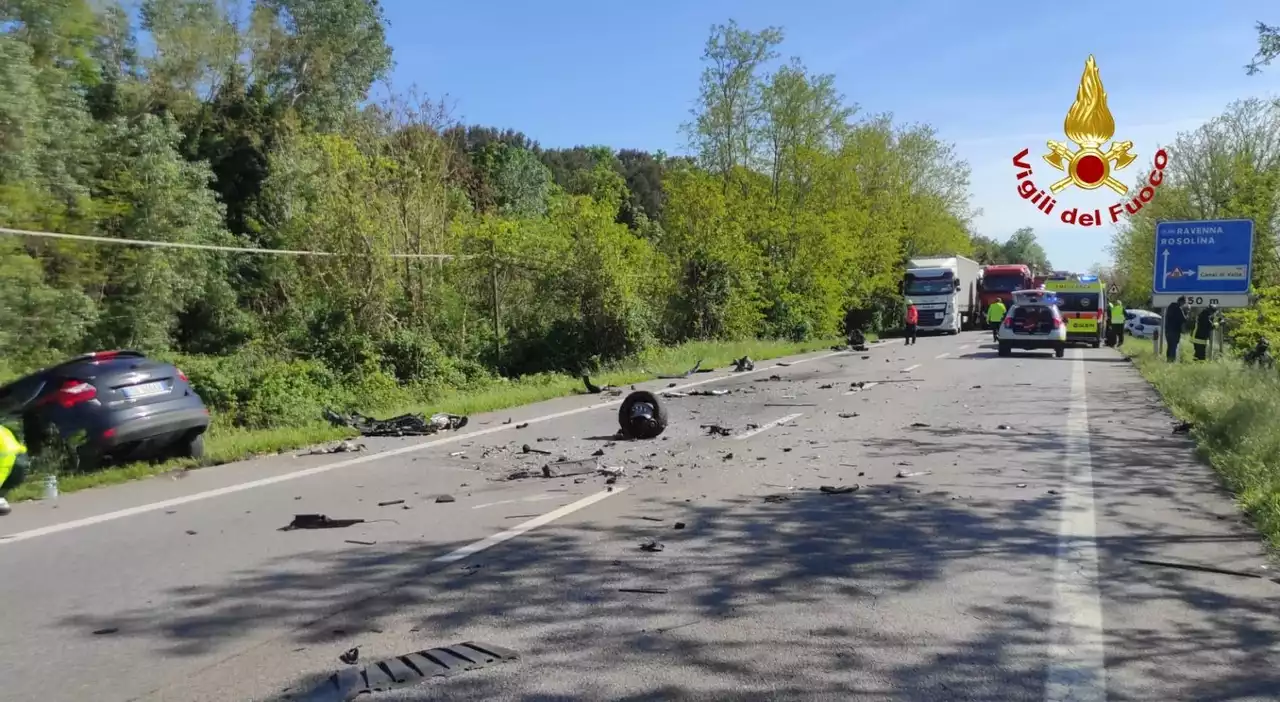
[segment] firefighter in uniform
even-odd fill
[[[7,427],[0,425],[0,516],[10,514],[11,508],[4,495],[23,481],[29,461],[26,448]]]
[[[1194,358],[1201,361],[1207,360],[1208,343],[1217,321],[1216,316],[1217,309],[1216,305],[1210,304],[1198,315],[1196,324],[1193,334],[1192,342],[1194,347]]]

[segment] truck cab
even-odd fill
[[[1013,295],[1015,291],[1031,289],[1036,287],[1031,268],[1024,264],[1008,264],[1004,265],[991,265],[983,267],[978,282],[978,290],[981,313],[984,319],[990,306],[997,300],[1003,301],[1007,307],[1013,305]]]
[[[977,308],[976,281],[979,270],[978,263],[962,256],[954,255],[917,258],[909,261],[900,288],[908,303],[915,306],[919,314],[918,331],[923,332],[938,332],[957,335],[962,329],[971,328],[975,321]]]

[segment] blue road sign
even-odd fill
[[[1254,232],[1253,220],[1236,220],[1157,222],[1153,290],[1154,294],[1223,295],[1247,293],[1250,285]]]

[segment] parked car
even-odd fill
[[[1143,339],[1151,339],[1162,328],[1162,316],[1151,311],[1139,309],[1130,309],[1125,311],[1125,321],[1124,326],[1127,334],[1133,337]]]
[[[76,449],[81,469],[88,469],[107,461],[144,458],[201,457],[204,452],[204,435],[211,421],[208,410],[185,376],[175,365],[154,360],[135,350],[91,352],[36,372],[0,387],[0,417],[21,418],[24,441],[32,455],[40,455],[58,436],[67,441],[83,432],[83,439]]]

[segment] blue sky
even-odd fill
[[[1246,77],[1242,67],[1256,51],[1254,22],[1280,23],[1280,8],[1261,0],[1231,0],[1216,3],[1167,0],[1164,6],[1092,1],[1057,7],[1006,1],[908,0],[874,5],[852,1],[652,0],[646,3],[574,0],[437,2],[384,0],[396,62],[394,87],[415,87],[434,98],[448,96],[456,116],[470,123],[517,128],[547,147],[596,144],[682,153],[685,149],[679,130],[696,98],[702,51],[711,25],[733,18],[749,29],[780,25],[786,33],[782,56],[798,56],[814,71],[836,74],[839,88],[866,114],[892,112],[899,121],[930,123],[971,164],[977,231],[1002,240],[1021,226],[1034,226],[1055,267],[1081,270],[1107,260],[1111,229],[1069,227],[1041,214],[1016,196],[1011,157],[1030,146],[1037,180],[1057,180],[1039,157],[1046,139],[1063,140],[1062,120],[1073,99],[1087,55],[1095,54],[1117,125],[1116,138],[1133,140],[1139,159],[1122,175],[1127,184],[1149,165],[1156,148],[1220,113],[1233,99],[1280,95],[1280,66],[1260,76]],[[1062,193],[1061,200],[1072,205],[1105,207],[1118,199],[1106,191]]]

